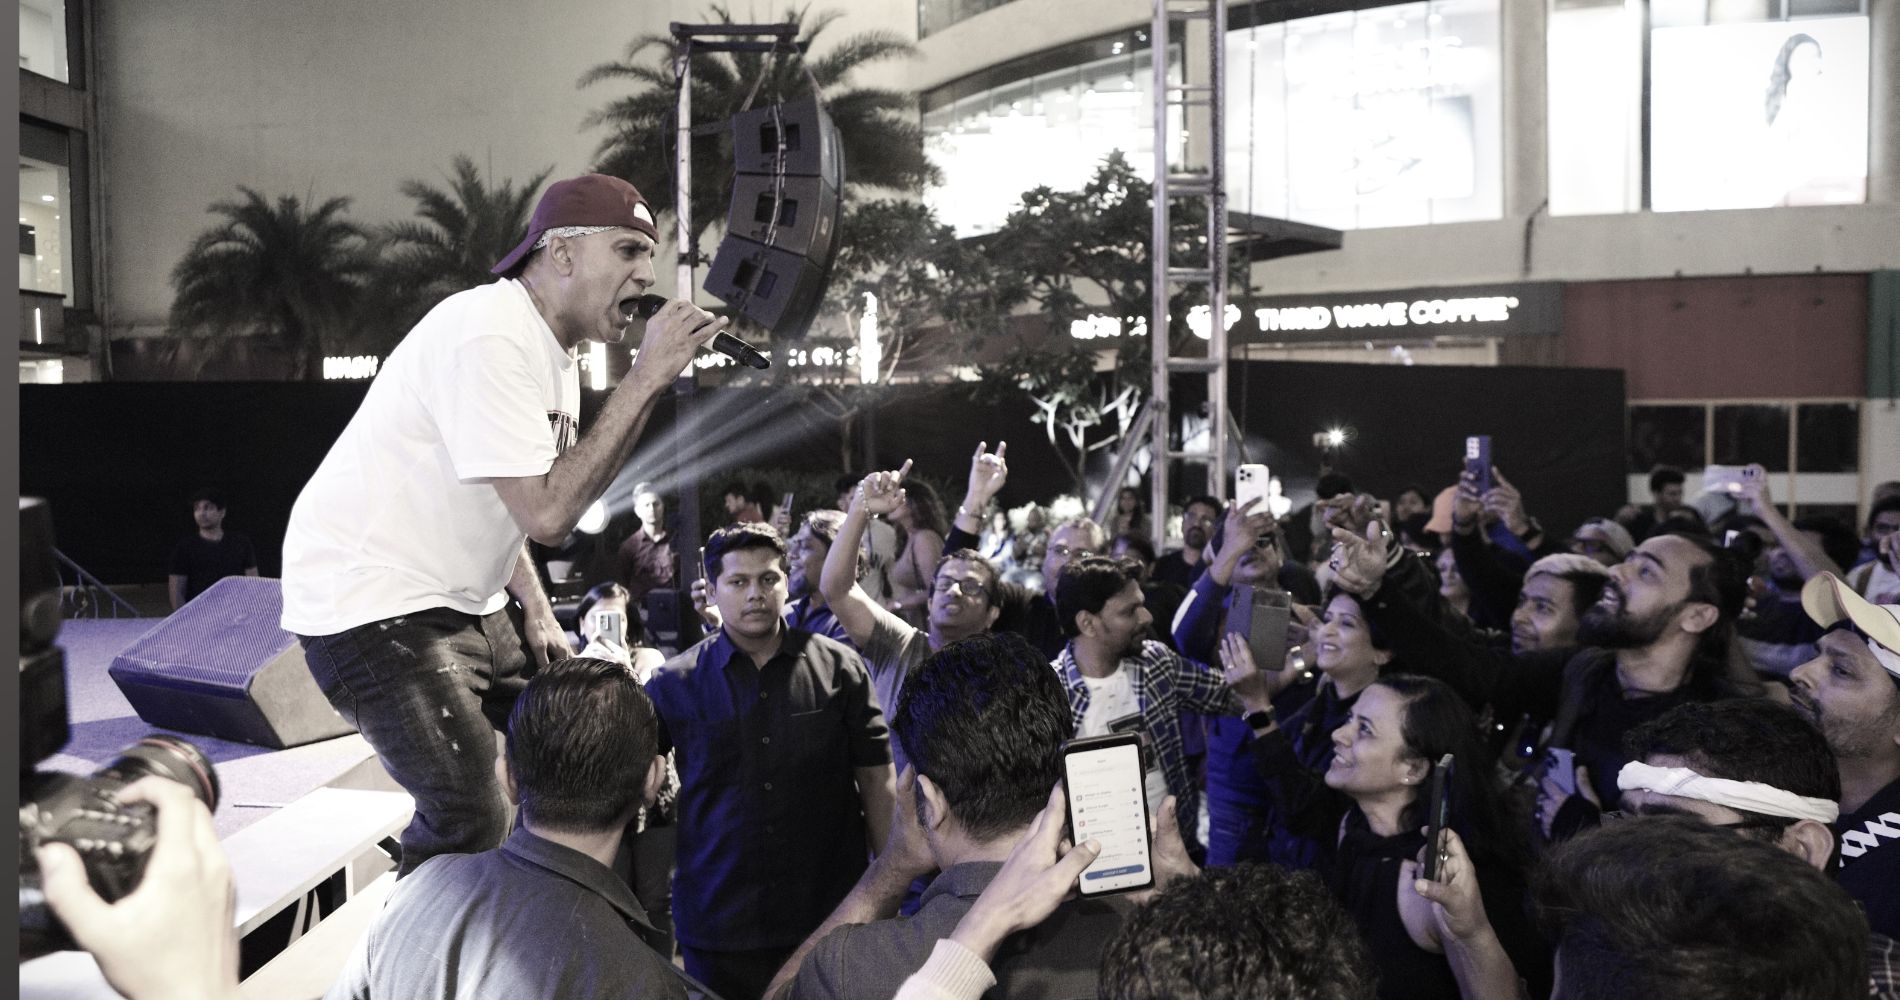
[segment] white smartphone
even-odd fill
[[[1139,733],[1126,732],[1069,741],[1063,745],[1063,772],[1068,801],[1072,839],[1076,844],[1093,838],[1101,843],[1101,854],[1080,876],[1079,889],[1084,897],[1151,888],[1154,883],[1149,815]]]
[[[1252,513],[1261,513],[1270,511],[1267,501],[1270,490],[1270,479],[1268,466],[1262,464],[1253,463],[1240,465],[1235,471],[1235,498],[1241,508],[1245,509],[1250,501],[1258,501]]]
[[[1705,467],[1702,477],[1702,484],[1704,493],[1718,493],[1732,496],[1740,494],[1747,471],[1745,467],[1712,464]]]
[[[595,635],[602,641],[614,645],[623,644],[625,633],[625,621],[623,611],[592,609],[589,614]]]

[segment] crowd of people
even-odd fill
[[[630,185],[592,176],[554,185],[500,282],[451,298],[389,359],[358,416],[300,501],[286,546],[285,613],[324,692],[417,800],[390,900],[353,955],[331,997],[571,996],[1209,998],[1900,997],[1900,484],[1883,484],[1860,531],[1781,515],[1758,471],[1702,509],[1684,503],[1681,474],[1658,470],[1652,503],[1549,532],[1500,470],[1380,501],[1331,472],[1312,508],[1285,516],[1205,496],[1180,498],[1175,545],[1154,551],[1154,525],[1176,517],[1121,489],[1108,526],[1083,517],[1009,525],[993,504],[1009,478],[1006,445],[977,442],[954,514],[903,467],[841,479],[837,506],[790,519],[767,489],[739,485],[697,559],[675,549],[659,494],[643,487],[619,578],[592,588],[570,638],[544,594],[523,538],[556,545],[627,459],[654,396],[722,324],[683,301],[650,322],[639,358],[587,434],[576,439],[561,381],[496,375],[560,368],[558,345],[626,336],[628,297],[651,285],[652,216]],[[1071,739],[1138,733],[1155,885],[1138,893],[1080,897],[1074,890],[1101,844],[1071,835],[1061,755]],[[159,796],[161,844],[145,886],[114,908],[101,905],[58,852],[44,858],[49,901],[128,995],[145,984],[125,950],[162,941],[127,930],[128,914],[160,911],[186,864],[215,886],[192,804]],[[691,593],[704,633],[669,656],[642,643],[642,598],[667,588]],[[204,958],[207,997],[236,988],[228,955],[208,944],[171,962]],[[1444,829],[1428,834],[1434,781],[1447,787]]]

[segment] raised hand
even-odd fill
[[[1510,531],[1521,536],[1530,530],[1531,523],[1523,504],[1521,493],[1504,478],[1499,470],[1494,465],[1492,472],[1494,487],[1483,495],[1483,506],[1486,513],[1501,519]]]
[[[1389,552],[1390,540],[1389,531],[1381,524],[1374,522],[1365,527],[1363,538],[1341,528],[1334,528],[1332,532],[1335,544],[1329,565],[1339,586],[1351,593],[1362,598],[1370,597],[1381,586]]]
[[[880,516],[887,515],[896,510],[906,499],[902,484],[912,467],[912,460],[907,459],[899,470],[871,473],[861,481],[852,501],[854,507],[860,507],[868,514]]]
[[[972,458],[964,507],[973,515],[980,514],[983,505],[988,503],[1003,487],[1007,481],[1008,471],[1005,459],[1007,443],[1000,440],[994,452],[987,452],[987,442],[980,442]]]
[[[1278,670],[1262,671],[1258,667],[1246,637],[1230,631],[1222,636],[1220,651],[1223,667],[1223,678],[1248,712],[1266,710],[1271,707],[1271,699],[1287,687],[1297,675],[1298,671],[1288,669],[1291,657],[1283,658]]]

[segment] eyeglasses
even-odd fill
[[[1062,559],[1078,559],[1096,555],[1094,551],[1086,548],[1072,547],[1062,544],[1050,545],[1048,552]]]
[[[933,590],[937,594],[942,595],[953,591],[966,598],[986,595],[986,586],[981,580],[965,579],[939,578],[935,583]]]

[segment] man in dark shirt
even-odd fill
[[[790,605],[787,619],[792,628],[826,636],[855,649],[860,649],[840,622],[821,586],[822,572],[846,516],[839,510],[817,510],[809,513],[788,544]],[[862,551],[853,546],[860,575],[865,563]]]
[[[787,626],[782,615],[787,597],[786,547],[777,532],[763,524],[739,524],[716,531],[707,541],[705,569],[722,622],[720,630],[667,663],[647,685],[661,719],[662,744],[676,747],[681,786],[678,803],[679,857],[674,902],[677,933],[688,971],[727,1000],[755,1000],[795,947],[845,895],[865,868],[869,844],[882,844],[890,823],[893,779],[887,729],[868,675],[857,655],[841,643]]]
[[[1815,622],[1831,630],[1819,640],[1819,656],[1794,670],[1794,707],[1821,729],[1839,767],[1842,786],[1841,815],[1834,825],[1841,857],[1840,883],[1863,907],[1873,931],[1900,938],[1900,605],[1872,605],[1829,572],[1810,579],[1802,592],[1803,605]]]
[[[477,854],[435,856],[399,883],[329,994],[329,1000],[446,1000],[483,997],[686,998],[684,985],[650,943],[660,940],[629,888],[609,867],[638,806],[651,801],[664,774],[653,707],[625,666],[603,660],[576,657],[548,666],[529,682],[510,714],[504,758],[497,759],[496,772],[509,798],[520,806],[520,824],[503,846]]]
[[[620,547],[618,580],[630,593],[630,603],[637,608],[650,590],[673,587],[677,574],[677,561],[668,524],[665,501],[647,484],[636,485],[634,496],[634,511],[641,523]]]
[[[922,661],[907,681],[891,718],[915,770],[915,787],[902,791],[891,843],[841,905],[774,979],[774,1000],[854,1000],[892,996],[907,977],[925,964],[940,938],[948,938],[1046,804],[1061,775],[1061,747],[1072,731],[1066,694],[1040,653],[1014,634],[982,634],[946,645]],[[1124,896],[1064,902],[1046,921],[1005,943],[992,963],[998,995],[1070,1000],[1095,997],[1100,950],[1131,908]],[[938,868],[914,916],[900,918],[896,913],[911,880]]]
[[[1051,534],[1041,567],[1043,592],[1030,596],[1020,624],[1020,632],[1051,661],[1058,656],[1068,643],[1068,635],[1055,603],[1055,591],[1063,570],[1074,560],[1107,553],[1107,533],[1093,519],[1078,517],[1065,522]]]
[[[1183,548],[1163,554],[1155,564],[1151,574],[1153,580],[1186,589],[1192,587],[1206,567],[1205,550],[1212,532],[1222,515],[1224,506],[1211,496],[1195,496],[1187,502],[1182,515]]]
[[[168,584],[171,606],[174,612],[223,577],[241,575],[255,577],[259,575],[255,549],[247,535],[223,530],[227,504],[221,494],[211,490],[202,490],[192,498],[193,516],[197,526],[197,532],[180,541],[171,554]]]

